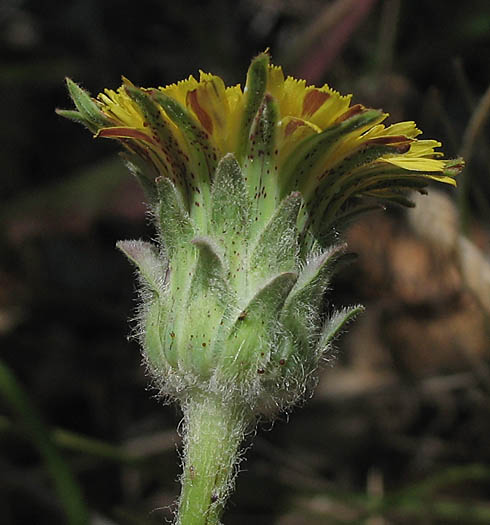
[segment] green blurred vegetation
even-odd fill
[[[70,105],[63,78],[68,75],[95,94],[105,87],[117,88],[122,74],[142,86],[168,85],[202,69],[221,75],[228,84],[242,82],[251,57],[269,46],[275,63],[285,65],[286,72],[354,94],[354,101],[386,109],[396,119],[416,120],[425,136],[441,139],[448,157],[466,152],[468,164],[457,193],[462,228],[483,251],[489,252],[490,187],[489,110],[483,97],[490,84],[490,6],[487,0],[467,2],[388,0],[332,1],[226,0],[166,2],[159,1],[83,0],[52,1],[4,0],[0,6],[1,195],[0,266],[0,522],[4,525],[82,523],[123,525],[161,523],[171,518],[172,504],[178,492],[177,426],[180,416],[173,407],[162,407],[148,386],[135,340],[128,340],[127,318],[134,314],[133,271],[113,246],[118,239],[151,237],[140,190],[117,158],[117,147],[56,116],[53,109]],[[457,285],[421,303],[398,297],[396,287],[378,286],[372,275],[380,272],[381,259],[365,272],[352,267],[338,282],[331,301],[339,305],[362,301],[372,313],[382,312],[371,324],[362,321],[340,345],[338,367],[324,372],[318,395],[290,417],[260,435],[250,452],[224,522],[293,525],[321,523],[413,524],[490,523],[490,413],[489,330],[462,320],[462,333],[472,342],[478,332],[483,340],[469,359],[463,342],[459,359],[437,346],[438,360],[422,352],[410,361],[406,334],[415,333],[421,347],[432,335],[427,320],[445,321],[457,310],[474,319],[484,316]],[[360,350],[371,369],[380,370],[363,329],[389,354],[388,381],[371,384],[358,364]],[[384,224],[369,239],[367,251],[392,253]],[[397,212],[388,214],[394,232],[407,233]],[[389,328],[409,327],[392,335]],[[408,318],[413,325],[393,322]]]

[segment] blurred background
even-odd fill
[[[224,519],[227,524],[283,525],[365,523],[369,525],[405,524],[490,523],[490,159],[488,118],[490,114],[490,3],[486,0],[467,2],[388,0],[213,0],[209,1],[113,0],[3,0],[0,6],[0,201],[0,523],[5,524],[160,524],[172,519],[172,504],[179,491],[178,410],[158,403],[141,366],[138,344],[128,337],[137,302],[132,268],[114,246],[117,239],[150,238],[155,234],[148,220],[141,191],[122,164],[114,141],[95,141],[86,130],[54,115],[55,107],[71,107],[63,79],[69,75],[95,95],[105,87],[117,88],[122,74],[141,86],[167,85],[202,69],[222,76],[228,84],[243,83],[250,58],[267,47],[287,73],[355,95],[353,101],[385,109],[395,120],[415,120],[428,138],[441,139],[446,156],[465,155],[468,164],[456,191],[436,188],[411,211],[392,209],[369,216],[346,231],[347,240],[359,259],[336,279],[328,303],[340,306],[361,302],[368,308],[339,341],[336,367],[324,369],[314,398],[273,424],[264,423],[247,454]]]

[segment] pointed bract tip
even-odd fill
[[[132,84],[128,84],[124,83],[124,90],[129,97],[136,103],[137,103],[143,99],[143,97],[146,97],[147,95],[143,90],[137,87]]]
[[[70,78],[69,77],[65,77],[65,81],[68,89],[72,98],[74,98],[81,93],[88,95],[88,92]]]
[[[264,64],[265,66],[269,65],[270,61],[270,55],[267,53],[262,53],[256,56],[255,59],[251,62],[255,63],[257,63]]]
[[[265,60],[270,61],[271,58],[270,47],[267,47],[265,50],[257,54],[252,60],[253,61],[258,60],[256,59],[262,58],[267,59]]]
[[[121,240],[115,243],[116,248],[125,254],[128,258],[136,263],[141,263],[142,259],[151,255],[154,248],[150,243],[144,241],[138,240]]]
[[[232,166],[238,165],[238,162],[234,153],[230,152],[226,154],[219,160],[218,164],[218,168],[220,166],[229,166],[234,165]]]
[[[233,152],[227,152],[222,158],[222,160],[228,160],[226,161],[236,160],[235,156]]]
[[[55,113],[58,115],[66,118],[66,113],[67,113],[71,110],[66,110],[59,108],[55,108]]]
[[[123,75],[121,75],[121,80],[124,86],[129,86],[134,87],[134,84],[128,78]]]
[[[249,72],[253,70],[262,69],[265,71],[268,66],[270,62],[270,56],[268,52],[266,51],[259,54],[255,57],[252,60],[249,68]]]

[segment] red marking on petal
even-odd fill
[[[302,121],[298,119],[293,119],[295,120],[290,120],[288,124],[286,126],[284,131],[285,137],[287,137],[293,133],[298,127],[303,126],[306,124]]]
[[[213,131],[213,124],[210,116],[202,107],[199,103],[197,93],[197,89],[188,92],[186,97],[186,101],[187,105],[191,107],[200,122],[205,129],[211,135]]]
[[[365,107],[360,104],[356,104],[350,108],[336,119],[334,123],[340,123],[352,117],[361,113],[365,110]]]
[[[395,149],[396,149],[398,153],[402,154],[407,152],[409,151],[411,146],[410,143],[406,142],[408,143],[403,143],[395,145]]]
[[[144,132],[140,130],[134,128],[120,127],[113,127],[111,128],[103,128],[97,133],[96,137],[113,138],[117,138],[115,139],[124,138],[137,140],[141,140],[151,144],[155,144],[155,141],[148,135]]]
[[[323,104],[329,97],[330,99],[330,94],[321,91],[317,89],[313,89],[306,94],[304,98],[303,103],[302,116],[310,116],[314,114]]]
[[[364,144],[392,144],[405,143],[409,143],[413,142],[413,139],[407,137],[402,135],[397,136],[384,136],[372,138],[367,140]]]

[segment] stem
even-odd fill
[[[60,502],[64,509],[68,525],[87,525],[90,521],[88,512],[80,487],[67,464],[62,457],[53,441],[51,436],[36,408],[32,403],[29,397],[8,367],[0,360],[0,394],[11,407],[13,411],[17,413],[24,428],[24,432],[38,450],[44,460],[47,470],[53,478]]]
[[[191,399],[183,406],[185,427],[183,472],[181,480],[182,486],[177,521],[177,525],[219,525],[219,520],[228,496],[231,492],[236,472],[235,468],[239,458],[239,447],[247,428],[252,420],[250,412],[232,401],[216,396],[210,395]]]

